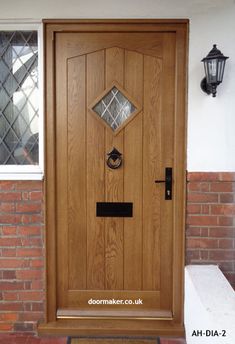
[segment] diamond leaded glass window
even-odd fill
[[[38,115],[38,101],[39,97],[38,90],[38,44],[37,31],[0,31],[0,165],[27,165],[38,164]]]
[[[105,94],[103,98],[93,107],[93,111],[94,111],[114,130],[115,130],[124,123],[125,120],[130,117],[132,113],[136,111],[136,107],[128,100],[118,88],[114,86],[109,92]]]

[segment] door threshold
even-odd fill
[[[70,336],[87,336],[88,334],[92,336],[131,336],[129,335],[143,336],[147,335],[181,337],[185,336],[184,326],[180,323],[176,323],[172,320],[167,320],[163,321],[159,320],[135,319],[121,319],[117,320],[109,319],[104,319],[58,319],[55,321],[39,324],[38,329],[38,335],[42,336],[45,335]]]
[[[172,320],[173,318],[172,312],[167,310],[125,310],[127,311],[119,310],[88,310],[66,309],[57,309],[57,319],[114,319],[135,319],[166,320]]]

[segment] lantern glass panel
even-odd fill
[[[225,64],[225,60],[220,59],[218,62],[218,82],[221,83],[223,79],[224,70]]]
[[[217,78],[218,64],[218,60],[216,59],[211,59],[207,61],[206,60],[207,68],[207,82],[210,83],[217,83]]]

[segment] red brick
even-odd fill
[[[21,246],[21,240],[20,238],[12,237],[10,238],[0,238],[0,246]]]
[[[0,316],[0,321],[16,321],[18,318],[18,314],[16,313],[1,313]]]
[[[1,202],[3,203],[0,203],[0,212],[5,213],[10,213],[15,211],[15,204],[13,203],[7,202],[9,203],[5,202]]]
[[[21,218],[19,215],[7,214],[4,215],[0,214],[0,223],[3,224],[15,224],[20,222]]]
[[[3,273],[3,279],[5,280],[9,279],[7,280],[10,280],[16,279],[16,272],[13,270],[4,270]]]
[[[32,323],[31,323],[18,322],[14,323],[14,331],[19,332],[29,331],[33,331],[34,328]]]
[[[44,281],[40,280],[32,280],[31,287],[32,290],[40,290],[44,289]]]
[[[191,215],[193,216],[188,216],[187,221],[188,224],[196,226],[210,226],[217,225],[217,217],[215,216],[205,216],[207,215],[200,216],[194,215],[196,216]]]
[[[42,259],[34,259],[32,260],[31,261],[31,266],[34,267],[44,267],[44,260]]]
[[[218,195],[213,193],[195,193],[197,192],[188,194],[188,202],[195,203],[217,203],[218,201]]]
[[[43,216],[38,214],[39,215],[35,214],[32,214],[32,215],[31,219],[32,223],[41,223],[39,224],[43,223],[44,219]]]
[[[193,261],[198,260],[199,258],[199,250],[197,250],[187,249],[186,256],[187,254],[187,262],[190,263]]]
[[[0,331],[11,331],[13,326],[13,324],[11,323],[0,323]]]
[[[202,204],[201,207],[201,213],[204,214],[209,214],[209,208],[210,210],[209,205]]]
[[[233,183],[227,182],[214,182],[216,183],[211,183],[211,184],[210,188],[211,192],[232,192],[234,187]]]
[[[43,302],[32,302],[32,311],[37,311],[35,312],[40,311],[44,311],[45,307]]]
[[[201,230],[201,237],[208,237],[209,232],[208,228],[206,228],[202,227]]]
[[[41,235],[41,226],[20,226],[19,228],[18,226],[18,231],[19,235],[34,236],[34,235],[37,236]]]
[[[209,257],[209,251],[207,250],[200,250],[200,260],[207,261]]]
[[[15,182],[13,181],[0,181],[0,190],[14,190],[15,188]]]
[[[200,214],[201,212],[201,205],[195,204],[188,204],[187,207],[187,213],[190,214]]]
[[[16,235],[17,231],[17,227],[15,226],[4,226],[2,229],[2,231],[3,235],[7,235],[5,236],[12,235]]]
[[[233,226],[234,222],[233,218],[231,217],[227,217],[219,216],[218,221],[218,225],[221,226]]]
[[[37,190],[41,190],[42,188],[42,182],[40,181],[18,181],[15,186],[16,190],[23,190],[25,191],[30,190],[28,191]]]
[[[17,256],[20,257],[35,257],[42,256],[42,249],[36,248],[21,248],[17,249]]]
[[[29,321],[33,322],[32,321],[36,322],[40,320],[43,320],[44,318],[44,314],[41,312],[23,312],[25,313],[20,313],[19,318],[20,321]]]
[[[24,310],[23,303],[24,302],[1,302],[0,305],[0,311],[22,311]]]
[[[231,193],[223,193],[225,194],[220,194],[219,198],[221,203],[233,203],[234,201],[234,195]]]
[[[23,292],[19,292],[19,299],[25,301],[25,300],[28,301],[42,301],[44,297],[44,293],[43,292],[35,291],[25,291]]]
[[[9,292],[5,292],[3,293],[3,297],[4,301],[17,301],[18,299],[18,293],[16,292],[12,292],[13,291]]]
[[[191,191],[208,192],[210,188],[210,184],[206,182],[189,182],[188,185],[188,189],[189,193]]]
[[[235,258],[235,251],[233,250],[211,250],[209,253],[209,258],[216,261],[230,260],[234,260]]]
[[[22,200],[26,201],[29,200],[29,192],[27,192],[23,191],[22,194]]]
[[[9,201],[17,201],[21,200],[21,192],[17,192],[10,191],[6,192],[1,192],[0,195],[0,201],[6,202]]]
[[[29,193],[29,199],[34,201],[38,200],[42,200],[43,199],[43,195],[42,191],[33,191]]]
[[[220,215],[235,215],[235,205],[225,204],[223,205],[211,205],[211,214]]]
[[[225,181],[235,181],[235,173],[233,172],[220,172],[220,180]]]
[[[211,227],[209,230],[209,235],[210,237],[227,238],[234,238],[235,236],[235,230],[234,228],[218,227]]]
[[[6,281],[1,281],[0,284],[0,290],[4,291],[4,290],[8,291],[9,290],[23,290],[24,288],[24,283],[20,281],[12,281],[14,282]]]
[[[29,260],[19,259],[7,259],[1,258],[0,261],[0,268],[17,268],[28,267],[29,265]]]
[[[218,248],[218,241],[217,239],[201,238],[189,238],[187,241],[187,247],[190,248]]]
[[[201,183],[199,182],[189,182],[188,185],[188,192],[193,191],[201,191]]]
[[[15,257],[16,255],[16,249],[10,248],[6,248],[8,249],[2,249],[2,257]]]
[[[233,239],[220,239],[219,242],[219,248],[228,249],[232,249],[234,247],[233,244]]]
[[[192,237],[191,236],[195,237],[200,236],[201,232],[201,231],[200,227],[191,227],[191,226],[187,229],[186,233],[188,237]]]
[[[16,212],[27,213],[31,213],[40,212],[41,210],[41,204],[39,203],[23,202],[16,204]]]
[[[32,238],[22,238],[22,245],[25,246],[41,247],[43,246],[42,241],[42,239],[40,238],[34,238],[30,237]]]
[[[219,266],[221,270],[225,272],[232,271],[233,271],[233,262],[219,262]]]
[[[16,271],[16,275],[18,279],[22,280],[26,280],[41,279],[43,276],[43,274],[41,270],[34,270],[30,269],[32,270],[22,270]]]
[[[187,175],[187,180],[190,181],[211,181],[220,180],[220,173],[214,172],[189,172]]]

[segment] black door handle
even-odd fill
[[[165,200],[172,200],[172,184],[173,180],[172,175],[172,168],[168,167],[166,167],[165,170],[165,180],[155,180],[155,183],[165,183]]]

